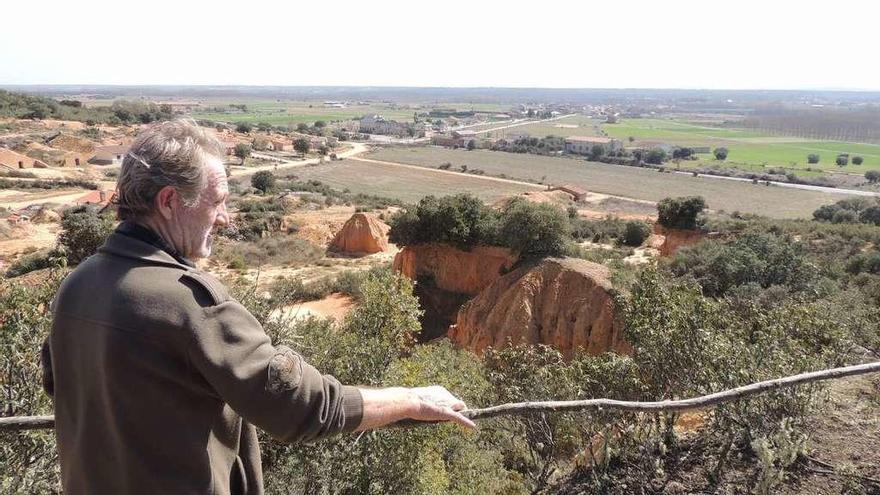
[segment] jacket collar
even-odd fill
[[[102,247],[98,249],[98,253],[104,253],[129,258],[136,260],[154,264],[160,264],[180,268],[186,270],[193,270],[193,267],[179,261],[173,256],[164,250],[152,244],[140,239],[123,234],[117,231],[111,234],[107,239]]]

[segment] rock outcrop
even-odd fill
[[[555,347],[569,357],[576,348],[582,348],[591,355],[608,351],[629,352],[629,347],[623,338],[622,326],[615,317],[615,308],[608,267],[583,260],[570,258],[549,258],[538,263],[521,267],[503,276],[461,307],[455,325],[449,329],[448,336],[455,344],[478,353],[483,352],[488,346],[503,347],[509,340],[513,343],[545,344]]]
[[[518,256],[506,248],[487,246],[478,246],[469,251],[464,251],[449,245],[436,243],[426,243],[417,245],[405,246],[394,258],[393,269],[414,280],[424,277],[433,278],[434,285],[440,289],[451,292],[474,296],[499,278],[517,262]]]
[[[328,248],[331,251],[350,254],[369,254],[388,251],[388,236],[389,226],[373,216],[362,213],[355,213],[343,226],[333,239]]]

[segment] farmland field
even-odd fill
[[[550,135],[567,137],[570,136],[592,136],[597,135],[598,127],[601,121],[592,119],[587,116],[578,114],[552,121],[546,122],[540,122],[518,126],[485,134],[486,137],[503,137],[516,136],[526,134],[536,137],[545,137]],[[479,130],[476,127],[472,130]]]
[[[580,186],[590,191],[644,200],[655,201],[672,196],[703,195],[712,209],[753,213],[779,218],[808,218],[817,207],[851,196],[843,194],[801,190],[679,174],[659,173],[655,170],[590,162],[575,159],[477,150],[471,151],[427,147],[423,148],[386,148],[370,154],[369,158],[433,168],[447,162],[452,163],[452,170],[466,164],[469,169],[483,169],[489,175],[505,175],[514,178],[558,184],[568,183]]]
[[[333,108],[325,107],[322,102],[258,100],[254,101],[243,100],[234,102],[247,105],[247,112],[232,112],[228,113],[218,112],[195,111],[190,115],[196,119],[230,122],[249,122],[254,123],[263,122],[275,125],[297,124],[302,122],[310,124],[317,120],[333,121],[338,120],[346,120],[377,112],[387,118],[407,121],[411,121],[415,110],[394,108],[383,104],[353,105],[343,108]],[[229,105],[230,101],[218,101],[203,102],[203,106],[208,108]]]
[[[629,136],[635,137],[634,146],[647,142],[663,142],[674,145],[693,146],[726,147],[730,151],[726,162],[719,162],[710,154],[700,154],[697,161],[682,161],[681,166],[700,166],[720,164],[762,172],[765,167],[783,167],[799,170],[810,168],[814,170],[841,170],[834,162],[839,153],[848,153],[852,156],[863,156],[863,165],[850,164],[841,171],[862,175],[866,170],[880,169],[880,145],[827,141],[810,140],[796,137],[771,136],[752,130],[704,126],[665,119],[624,119],[616,124],[603,124],[601,129],[609,135],[622,140],[629,146]],[[820,155],[820,163],[811,165],[807,163],[807,155],[814,153]]]
[[[534,189],[528,186],[483,179],[471,175],[446,173],[350,160],[344,160],[313,167],[304,167],[291,170],[290,174],[296,175],[300,180],[318,180],[337,189],[348,189],[355,193],[363,193],[394,198],[407,202],[416,202],[426,195],[442,196],[460,193],[468,193],[473,194],[487,202],[493,202],[503,197]]]

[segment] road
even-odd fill
[[[880,197],[880,193],[872,191],[850,189],[830,187],[774,181],[769,181],[772,185],[797,189],[808,190],[813,191],[830,193],[847,194],[859,196],[876,197]],[[736,177],[732,177],[708,174],[697,174],[701,177],[736,181],[747,182],[753,182],[752,179]],[[675,173],[687,175],[692,175],[694,172],[675,171]]]

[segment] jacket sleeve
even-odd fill
[[[259,322],[239,303],[233,300],[228,300],[215,305],[201,308],[202,320],[195,330],[188,352],[191,363],[216,391],[220,397],[247,420],[279,440],[285,442],[308,441],[341,432],[354,430],[361,422],[363,411],[362,397],[358,388],[341,385],[333,376],[323,375],[305,361],[301,356],[285,346],[274,347]]]

